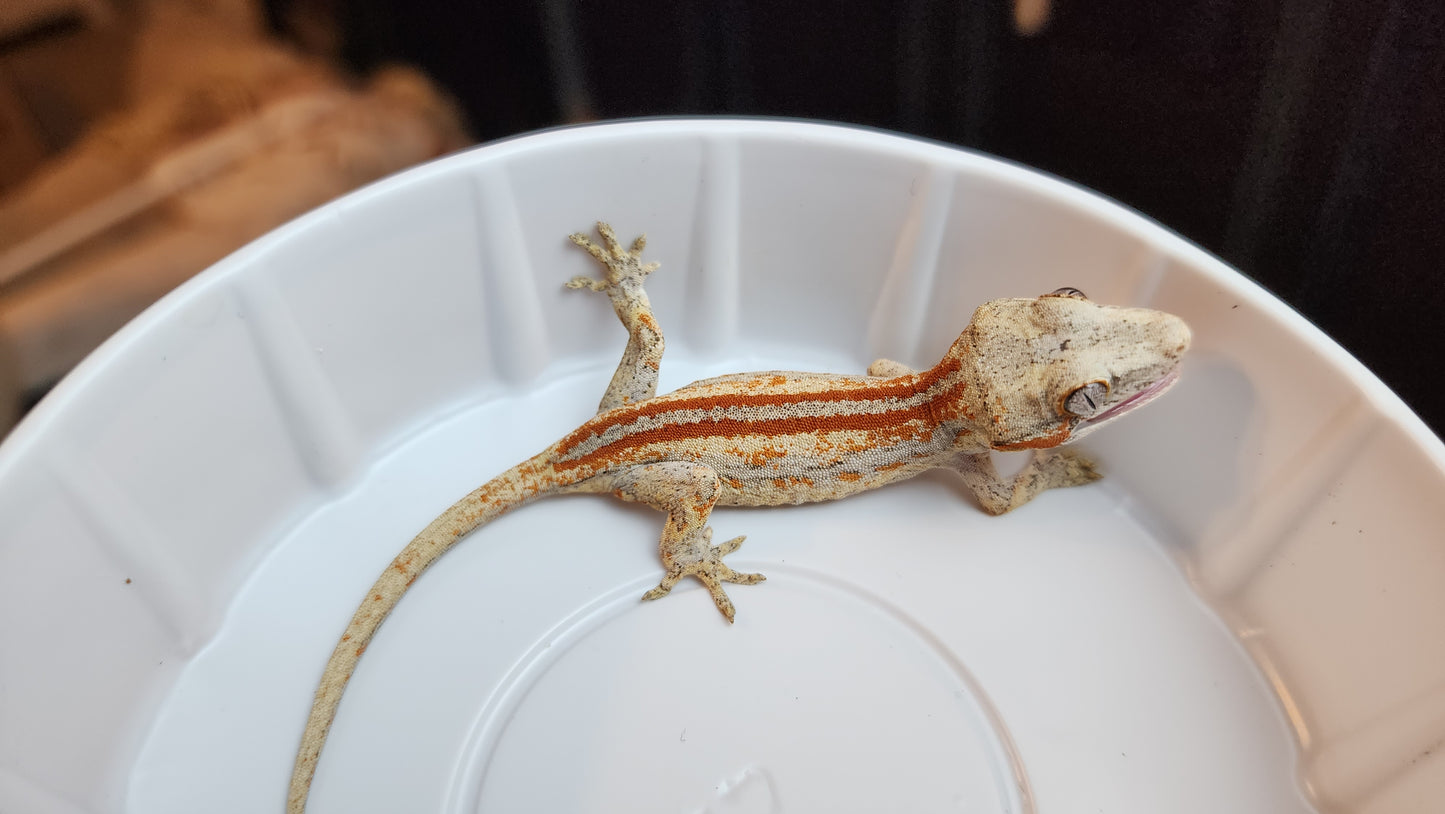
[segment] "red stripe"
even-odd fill
[[[938,365],[915,378],[903,381],[892,379],[876,385],[862,384],[854,388],[794,393],[765,392],[761,393],[735,393],[713,396],[659,397],[609,411],[584,424],[558,442],[558,455],[565,455],[594,436],[599,436],[609,429],[644,418],[676,411],[765,406],[783,406],[807,403],[829,403],[865,401],[892,398],[906,398],[925,391],[949,375],[961,370],[961,362],[950,356]],[[655,428],[637,434],[660,432],[668,428]],[[720,422],[707,422],[699,426],[716,427]],[[833,420],[840,416],[830,416],[819,420]],[[704,431],[688,437],[710,434]],[[910,410],[923,410],[922,406]]]
[[[647,445],[699,438],[737,438],[747,436],[776,437],[786,435],[817,434],[839,431],[878,431],[897,430],[904,424],[915,421],[923,422],[926,427],[937,426],[931,417],[931,405],[927,403],[914,407],[880,413],[848,413],[830,416],[794,417],[748,421],[733,419],[707,420],[668,425],[634,432],[574,460],[558,460],[553,467],[559,471],[601,464],[606,465],[625,460],[633,450]]]

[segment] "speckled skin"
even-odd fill
[[[667,514],[659,546],[665,577],[643,599],[659,599],[686,575],[700,579],[729,623],[736,613],[722,583],[754,584],[765,577],[735,572],[722,561],[744,541],[740,536],[714,546],[708,518],[714,505],[771,506],[838,499],[938,468],[955,470],[986,511],[997,514],[1016,508],[1046,489],[1087,483],[1098,477],[1088,460],[1058,447],[1156,397],[1171,385],[1191,334],[1179,318],[1158,311],[1097,305],[1070,288],[1038,298],[986,302],[938,364],[920,373],[888,360],[878,360],[861,376],[784,372],[738,374],[697,382],[667,395],[655,396],[664,342],[642,284],[657,264],[642,264],[643,237],[626,250],[606,223],[597,224],[603,245],[572,235],[606,270],[606,279],[575,278],[568,286],[605,292],[630,336],[621,361],[594,417],[536,456],[512,468],[458,501],[408,544],[374,585],[344,633],[324,671],[297,757],[288,800],[288,814],[302,813],[317,760],[349,677],[375,631],[419,574],[466,534],[506,511],[553,493],[595,492],[649,505]],[[992,450],[1035,450],[1031,461],[1013,478],[999,478],[988,455]],[[1065,402],[1088,385],[1087,415],[1070,413]]]

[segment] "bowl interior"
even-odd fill
[[[696,120],[613,124],[551,132],[486,146],[394,177],[322,208],[238,252],[159,303],[90,358],[0,447],[0,811],[250,811],[280,804],[301,724],[325,655],[371,580],[414,532],[463,493],[575,427],[593,411],[624,340],[604,299],[560,285],[591,267],[565,236],[605,217],[627,238],[646,230],[658,271],[648,288],[670,342],[661,389],[740,369],[860,370],[876,356],[932,365],[982,301],[1076,285],[1096,300],[1154,307],[1184,316],[1196,336],[1181,383],[1165,398],[1083,443],[1108,474],[1099,485],[1047,495],[1008,518],[985,518],[948,478],[930,477],[839,503],[777,511],[718,511],[719,533],[750,535],[739,563],[770,574],[765,586],[734,590],[740,623],[726,629],[697,590],[641,607],[634,599],[657,580],[654,515],[598,500],[554,500],[500,520],[448,556],[397,609],[357,672],[316,781],[313,811],[508,808],[749,810],[960,805],[979,810],[1310,811],[1305,790],[1326,809],[1393,813],[1445,794],[1445,559],[1445,450],[1390,392],[1322,334],[1243,277],[1157,225],[1084,190],[986,157],[886,134],[804,123]]]

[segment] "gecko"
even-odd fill
[[[295,760],[287,814],[303,814],[321,751],[349,678],[376,630],[421,573],[470,532],[506,512],[552,494],[597,493],[644,504],[667,514],[658,544],[664,577],[642,600],[661,599],[685,576],[699,580],[729,624],[736,612],[723,584],[756,585],[764,575],[734,571],[723,560],[743,543],[742,535],[714,545],[709,518],[714,506],[778,506],[839,499],[939,468],[955,471],[986,512],[1000,515],[1024,504],[1046,489],[1086,484],[1100,477],[1093,463],[1074,451],[1060,448],[1160,396],[1175,383],[1192,335],[1183,319],[1161,311],[1098,304],[1070,286],[1039,297],[990,300],[979,308],[936,366],[921,371],[881,358],[861,376],[775,371],[727,375],[698,381],[665,395],[656,395],[664,342],[643,283],[660,264],[642,262],[645,234],[625,248],[607,222],[596,224],[601,243],[579,233],[570,239],[591,254],[606,273],[602,278],[574,277],[567,286],[605,293],[629,336],[622,357],[593,417],[542,451],[473,490],[432,521],[399,553],[366,594],[325,666]],[[989,454],[993,451],[1033,451],[1026,465],[1013,477],[1000,477]]]

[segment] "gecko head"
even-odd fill
[[[1103,305],[1089,300],[1078,289],[1064,288],[1038,298],[993,300],[979,307],[960,341],[972,350],[963,356],[964,369],[976,386],[975,399],[984,412],[972,417],[987,430],[991,447],[998,450],[1042,449],[1073,441],[1160,396],[1177,381],[1180,361],[1191,341],[1190,330],[1180,317],[1154,310]]]

